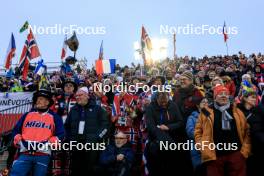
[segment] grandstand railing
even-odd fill
[[[0,110],[0,154],[7,150],[8,146],[9,146],[11,141],[9,136],[10,136],[12,130],[19,119],[23,114],[30,111],[32,107],[32,102],[30,102],[17,106],[12,107],[2,110]]]

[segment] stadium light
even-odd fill
[[[168,40],[165,38],[160,38],[162,39],[157,38],[153,38],[152,40],[151,38],[152,48],[151,53],[151,57],[154,62],[158,62],[164,59],[168,56],[167,52],[168,46]],[[134,45],[134,56],[136,60],[138,60],[142,59],[142,56],[140,44],[137,40],[133,45]]]

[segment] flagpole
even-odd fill
[[[226,48],[227,56],[229,56],[229,50],[227,41],[225,42],[226,44]]]
[[[176,57],[176,33],[174,33],[173,36],[173,48],[174,46],[173,54],[174,60]]]

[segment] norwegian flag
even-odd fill
[[[61,60],[63,60],[65,58],[67,50],[67,46],[66,42],[67,38],[67,35],[65,35],[65,38],[63,44],[61,55]]]
[[[134,101],[136,98],[133,94],[127,93],[126,93],[123,98],[124,98],[124,100],[126,104],[126,105],[130,107],[134,105]]]
[[[226,23],[224,21],[223,32],[224,38],[224,42],[227,42],[228,38],[228,36],[226,27]]]
[[[11,38],[7,51],[7,53],[4,67],[5,67],[6,70],[9,70],[12,62],[12,58],[14,57],[16,48],[15,41],[13,33],[11,34]]]
[[[139,139],[139,130],[136,128],[124,126],[118,126],[116,129],[116,133],[118,133],[120,131],[124,133],[128,138],[128,140],[132,145],[133,150],[136,151],[136,149]]]
[[[142,26],[141,41],[141,49],[142,55],[144,62],[145,63],[150,62],[151,58],[152,43],[151,42],[150,38],[147,33],[144,27],[145,26]]]
[[[39,48],[38,47],[35,39],[31,29],[30,30],[30,31],[25,42],[25,44],[23,48],[19,63],[19,67],[22,71],[22,79],[25,80],[27,76],[29,67],[30,60],[31,60],[40,56]]]
[[[112,114],[111,121],[114,122],[117,120],[121,113],[120,106],[119,94],[116,94],[114,97],[113,103],[112,106]]]

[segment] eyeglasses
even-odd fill
[[[228,97],[230,95],[228,93],[223,91],[223,92],[220,93],[216,96],[221,97]]]
[[[124,138],[120,137],[115,137],[116,140],[121,139],[119,140],[126,139],[128,138],[122,137]]]

